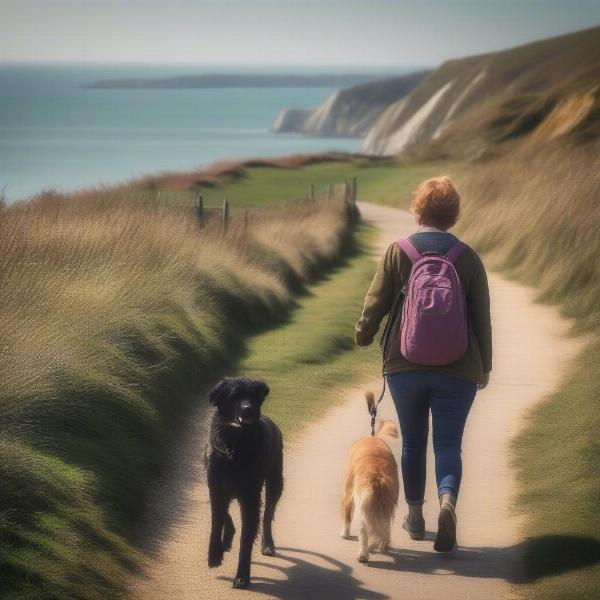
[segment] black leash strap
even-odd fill
[[[385,393],[386,385],[386,380],[384,375],[383,377],[383,385],[381,393],[377,402],[373,404],[371,411],[371,436],[374,437],[375,433],[376,420],[378,407],[382,400]]]
[[[385,365],[389,350],[389,344],[394,324],[399,315],[399,307],[405,295],[405,290],[403,287],[395,302],[392,310],[389,314],[382,336],[383,357],[382,364],[382,372],[383,384],[381,393],[377,401],[373,403],[371,410],[371,436],[375,437],[375,430],[378,407],[383,399],[386,390]]]

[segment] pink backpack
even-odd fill
[[[454,263],[467,246],[461,241],[456,242],[445,255],[433,254],[421,254],[407,238],[397,242],[412,262],[412,269],[407,283],[403,305],[400,332],[401,353],[410,362],[420,365],[439,366],[453,363],[465,353],[468,347],[468,331],[465,296]]]

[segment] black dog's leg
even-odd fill
[[[262,554],[268,556],[273,556],[275,553],[275,546],[272,535],[272,523],[276,507],[282,493],[284,484],[282,471],[283,467],[282,460],[282,455],[280,451],[266,480],[265,509],[263,523],[262,548]]]
[[[223,531],[223,540],[222,545],[225,552],[229,551],[231,548],[233,538],[235,533],[235,528],[232,519],[228,511],[225,516],[225,521]]]
[[[233,588],[246,588],[250,580],[250,565],[253,546],[257,533],[259,524],[260,508],[260,489],[246,494],[239,499],[241,511],[242,527],[240,541],[240,549],[237,574],[233,582]]]
[[[211,482],[209,485],[210,491],[211,513],[211,530],[208,557],[208,564],[210,568],[221,565],[224,551],[222,539],[223,529],[230,500],[223,492],[218,482]]]

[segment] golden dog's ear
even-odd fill
[[[374,393],[370,390],[365,392],[365,396],[367,403],[368,409],[370,414],[372,414],[375,402],[374,397]]]

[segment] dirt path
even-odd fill
[[[236,598],[279,598],[287,600],[421,599],[430,600],[434,598],[488,600],[511,597],[519,522],[508,511],[514,482],[507,451],[508,440],[520,428],[525,411],[554,386],[562,368],[578,348],[578,343],[564,337],[567,327],[553,308],[534,305],[530,290],[490,275],[495,348],[495,363],[491,386],[477,397],[467,425],[463,449],[464,473],[458,512],[460,549],[447,556],[434,553],[431,540],[436,522],[436,495],[433,477],[431,448],[429,458],[429,481],[425,511],[429,540],[419,542],[410,541],[399,525],[405,509],[401,504],[392,535],[392,552],[388,555],[372,555],[368,566],[356,562],[357,542],[340,540],[339,497],[340,480],[347,449],[358,436],[368,434],[368,418],[363,397],[364,385],[348,396],[343,405],[330,411],[286,448],[286,486],[273,529],[279,553],[275,558],[265,558],[255,547],[251,589],[239,592],[230,588],[236,565],[237,544],[219,569],[208,571],[206,562],[209,516],[208,498],[200,457],[206,423],[204,409],[200,408],[173,458],[173,468],[153,500],[144,529],[148,548],[155,557],[146,576],[134,581],[131,596],[145,600],[202,600]],[[390,242],[414,230],[412,218],[404,211],[361,203],[364,218],[379,228],[375,259],[379,257]],[[385,398],[381,411],[384,416],[393,416],[392,400]],[[375,372],[370,387],[377,390],[382,383]]]

